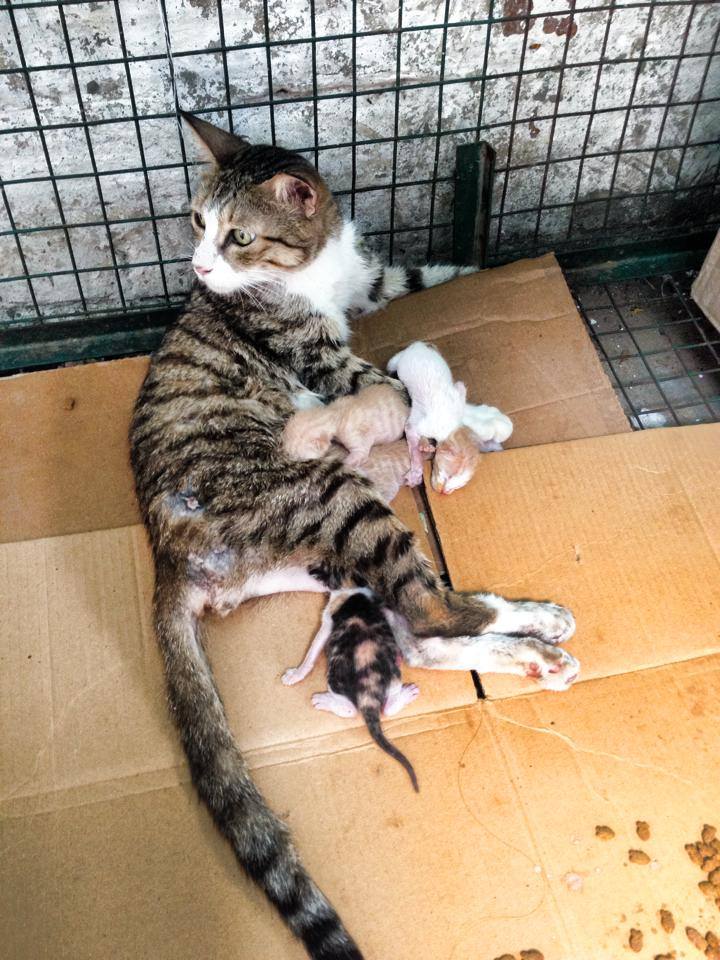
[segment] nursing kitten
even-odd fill
[[[373,739],[383,751],[399,762],[407,772],[415,791],[419,790],[415,771],[403,753],[385,738],[380,721],[381,714],[392,716],[417,697],[419,690],[415,684],[403,684],[401,679],[399,650],[391,628],[380,606],[367,589],[337,591],[332,594],[324,611],[320,628],[300,666],[285,671],[281,681],[286,685],[292,685],[302,681],[312,669],[321,651],[325,648],[328,662],[328,691],[312,695],[313,706],[346,719],[361,714]]]
[[[406,434],[411,463],[407,478],[408,485],[418,485],[422,478],[422,459],[419,448],[422,439],[432,439],[440,443],[461,426],[466,400],[465,384],[453,381],[449,365],[435,348],[421,341],[417,341],[393,356],[387,364],[388,371],[396,374],[407,390],[411,401],[411,409],[406,425]]]
[[[385,501],[389,503],[396,497],[401,487],[406,485],[406,478],[410,465],[410,458],[407,444],[405,439],[374,446],[363,463],[356,466],[356,470],[371,481],[374,488]],[[428,443],[421,446],[421,454],[424,460],[431,459],[435,451],[434,446]]]
[[[445,280],[459,273],[453,267],[387,268],[358,247],[353,227],[343,222],[327,185],[305,157],[276,147],[255,145],[186,114],[214,164],[193,202],[192,219],[197,241],[193,263],[198,279],[183,311],[154,354],[135,408],[130,434],[131,456],[138,498],[155,562],[154,625],[164,662],[169,701],[196,788],[246,873],[263,891],[315,960],[361,960],[362,954],[331,905],[303,867],[283,821],[272,813],[253,781],[232,734],[203,644],[205,613],[228,611],[250,597],[277,592],[367,586],[410,625],[401,651],[410,664],[463,669],[496,663],[483,653],[497,648],[493,638],[502,633],[506,642],[495,666],[502,671],[524,666],[545,678],[568,658],[556,644],[571,636],[575,624],[569,611],[552,604],[507,601],[490,594],[466,596],[446,590],[415,546],[413,537],[363,477],[337,460],[292,461],[282,448],[283,427],[297,407],[316,394],[325,403],[375,383],[400,384],[347,349],[349,314],[371,309],[413,289]]]
[[[289,457],[302,460],[321,457],[327,453],[335,439],[349,451],[344,461],[347,465],[356,466],[367,460],[373,445],[393,442],[403,436],[409,408],[399,391],[386,383],[365,387],[353,396],[340,398],[327,405],[298,411],[287,422],[283,435],[283,446]]]

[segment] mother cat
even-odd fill
[[[311,957],[321,960],[358,960],[362,955],[324,895],[304,870],[283,823],[272,813],[252,781],[232,736],[203,646],[201,620],[206,611],[226,612],[252,596],[295,590],[322,591],[342,585],[368,585],[408,628],[402,650],[411,665],[527,673],[556,688],[571,682],[577,663],[555,645],[573,634],[573,615],[554,604],[506,601],[491,594],[464,596],[444,589],[414,545],[413,538],[364,478],[337,461],[290,462],[283,454],[280,434],[293,409],[332,399],[384,380],[401,385],[348,350],[348,315],[372,310],[401,294],[449,279],[459,271],[453,267],[387,268],[359,248],[352,225],[342,222],[334,199],[317,171],[301,156],[279,148],[254,145],[193,116],[184,115],[214,165],[193,203],[192,222],[198,241],[192,263],[199,279],[183,312],[155,354],[138,399],[131,428],[131,454],[139,500],[157,567],[153,618],[165,665],[169,699],[197,790],[247,873],[264,891]]]

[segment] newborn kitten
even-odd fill
[[[410,458],[407,444],[404,439],[374,446],[366,460],[356,468],[358,472],[367,477],[372,483],[377,492],[389,503],[393,501],[400,489],[406,482],[406,476],[410,467]],[[435,447],[429,443],[421,444],[421,453],[424,459],[431,459]]]
[[[465,486],[473,476],[480,459],[480,451],[475,434],[468,427],[462,426],[455,430],[441,443],[437,446],[433,463],[431,478],[431,484],[436,493],[449,494]]]
[[[349,451],[345,461],[349,466],[356,466],[366,461],[374,444],[390,443],[402,437],[409,410],[401,394],[386,383],[366,387],[353,396],[343,397],[327,405],[298,411],[287,422],[283,435],[283,444],[286,452],[292,459],[301,460],[321,458],[327,453],[333,440],[339,441]]]
[[[413,767],[401,751],[388,741],[381,728],[380,715],[392,716],[417,697],[419,690],[415,684],[402,684],[399,665],[400,655],[392,630],[379,603],[368,589],[333,591],[323,614],[321,626],[300,666],[286,671],[282,678],[283,684],[290,685],[302,681],[312,669],[321,650],[327,645],[328,673],[328,691],[312,695],[314,707],[348,718],[360,712],[372,737],[379,746],[404,767],[416,792],[419,788]]]

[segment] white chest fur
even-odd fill
[[[285,279],[286,288],[289,294],[301,297],[310,302],[313,310],[334,321],[338,329],[338,334],[343,341],[347,340],[350,333],[346,318],[347,311],[371,285],[378,268],[376,264],[367,262],[357,248],[357,239],[354,224],[346,222],[337,236],[331,237],[316,258],[306,267],[288,274]]]

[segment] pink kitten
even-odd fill
[[[377,384],[365,388],[353,396],[340,398],[326,406],[297,411],[286,424],[283,437],[284,448],[291,458],[301,460],[320,458],[327,453],[334,439],[349,450],[345,462],[351,466],[356,466],[366,461],[374,444],[385,444],[400,439],[403,435],[409,409],[399,392],[387,384]]]
[[[372,481],[373,485],[383,498],[389,503],[393,500],[401,488],[406,482],[406,475],[410,466],[410,456],[406,440],[398,440],[390,443],[374,446],[365,462],[357,467],[358,471]],[[424,459],[431,459],[434,448],[431,444],[421,444],[421,453]]]

